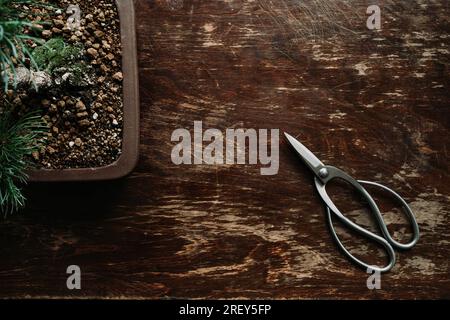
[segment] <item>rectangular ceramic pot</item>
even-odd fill
[[[99,167],[55,170],[56,169],[43,169],[33,170],[28,173],[31,181],[78,181],[107,180],[120,178],[130,173],[136,165],[138,160],[139,134],[139,96],[138,73],[136,40],[135,23],[135,18],[133,0],[117,0],[116,2],[119,14],[121,34],[123,86],[123,123],[122,152],[118,160],[109,165],[103,167]]]

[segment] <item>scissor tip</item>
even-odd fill
[[[284,132],[284,134],[287,139],[287,140],[291,142],[295,140],[295,138],[286,132]]]

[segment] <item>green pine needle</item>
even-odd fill
[[[0,211],[5,215],[16,211],[24,205],[25,199],[19,186],[26,183],[27,177],[25,170],[32,166],[31,156],[33,152],[38,152],[47,131],[47,127],[38,113],[33,112],[18,118],[14,116],[8,111],[5,112],[0,114]]]

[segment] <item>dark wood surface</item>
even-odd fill
[[[450,246],[449,221],[449,51],[448,1],[382,1],[383,26],[378,33],[365,28],[367,2],[354,0],[346,14],[345,28],[315,28],[313,23],[302,29],[300,13],[283,6],[284,1],[254,1],[136,0],[141,90],[141,157],[137,170],[127,178],[112,182],[65,184],[31,184],[27,190],[29,201],[26,211],[2,220],[0,224],[0,297],[75,297],[279,298],[450,298],[449,263]],[[256,165],[178,166],[171,163],[171,133],[178,128],[192,129],[194,120],[202,120],[205,128],[277,128],[297,136],[327,163],[337,166],[358,178],[379,181],[391,186],[407,199],[416,215],[421,229],[421,239],[414,249],[398,253],[398,262],[390,273],[382,276],[382,289],[370,291],[366,286],[367,274],[346,260],[333,242],[326,224],[324,208],[313,186],[312,176],[283,140],[280,146],[280,167],[278,175],[262,177]],[[374,226],[363,205],[345,188],[333,184],[334,198],[353,220],[370,228]],[[382,194],[376,194],[395,238],[406,240],[411,233],[399,209]],[[373,245],[340,229],[339,233],[351,250],[370,261],[383,263],[383,253]],[[69,291],[66,287],[66,267],[72,264],[80,265],[82,272],[82,291]],[[318,30],[313,38],[311,30]]]

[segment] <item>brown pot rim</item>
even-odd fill
[[[30,170],[28,173],[30,181],[79,181],[108,180],[120,178],[129,174],[136,167],[138,160],[139,136],[139,94],[137,52],[135,25],[135,16],[133,0],[116,0],[120,20],[122,55],[123,89],[123,123],[122,146],[122,153],[116,161],[106,166],[100,167],[59,169],[42,169]]]

